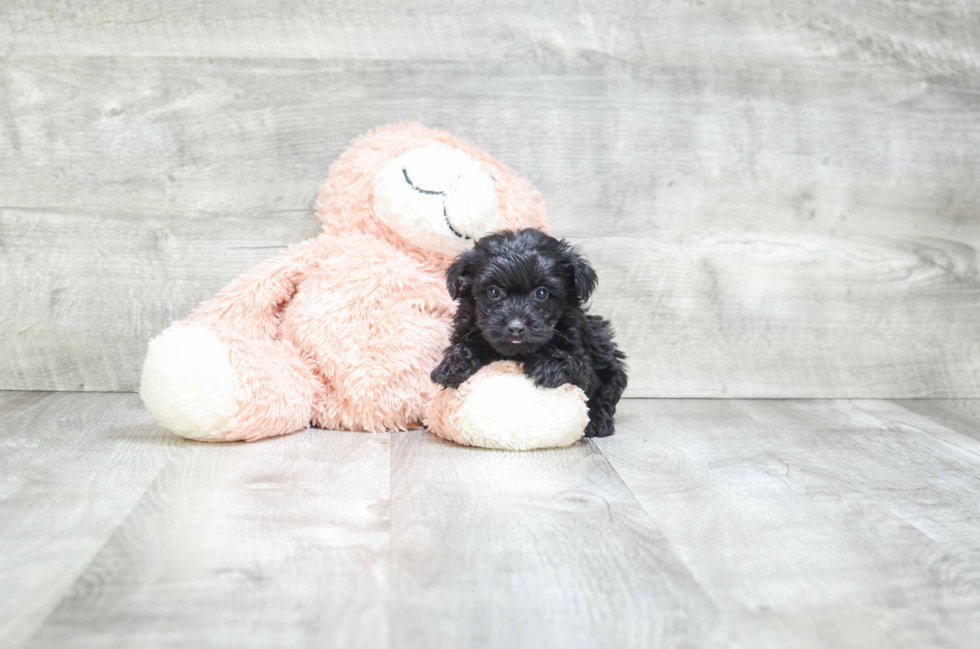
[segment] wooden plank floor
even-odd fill
[[[720,400],[628,400],[622,405],[617,436],[559,450],[511,453],[457,447],[423,432],[375,435],[314,430],[254,444],[207,445],[179,440],[157,427],[131,394],[0,392],[0,647],[161,646],[306,647],[972,647],[980,633],[980,407],[972,401]]]

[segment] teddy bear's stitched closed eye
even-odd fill
[[[496,184],[482,164],[459,149],[439,143],[434,143],[404,152],[387,164],[375,176],[373,201],[376,216],[406,242],[450,258],[471,247],[474,240],[497,229],[500,219],[498,190]]]
[[[423,194],[436,195],[443,195],[447,192],[441,191],[434,191],[422,189],[414,184],[410,178],[408,174],[407,169],[403,167],[402,170],[403,177],[405,178],[406,183],[416,191]]]
[[[407,184],[416,191],[422,194],[444,196],[449,192],[441,191],[434,191],[422,189],[414,184],[408,174],[407,169],[402,168],[402,174]],[[472,237],[462,234],[454,228],[448,216],[445,200],[443,200],[443,214],[446,224],[450,231],[458,237],[471,241]]]
[[[431,196],[444,196],[448,193],[452,193],[452,186],[448,192],[437,192],[419,187],[408,177],[408,169],[402,168],[402,175],[410,187],[421,194],[427,194]],[[453,227],[453,223],[449,219],[449,214],[446,208],[446,199],[442,200],[442,218],[446,219],[446,225],[452,233],[461,239],[465,239],[469,240],[473,238],[463,234]],[[457,180],[460,178],[457,175]]]

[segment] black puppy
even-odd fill
[[[457,258],[447,272],[447,285],[451,296],[459,301],[451,342],[443,360],[430,375],[434,383],[456,388],[482,367],[496,360],[509,359],[523,361],[526,374],[539,386],[554,388],[569,382],[578,386],[587,394],[590,422],[584,434],[589,437],[604,437],[614,433],[613,414],[627,382],[624,354],[616,348],[610,323],[598,316],[585,315],[584,304],[598,283],[595,271],[575,248],[535,229],[495,233],[480,239],[473,248]]]

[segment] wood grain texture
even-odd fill
[[[980,5],[964,0],[923,3],[760,2],[749,12],[743,4],[581,2],[572,7],[551,3],[250,2],[234,8],[212,3],[37,3],[15,0],[0,7],[0,305],[0,388],[133,390],[148,338],[274,250],[317,233],[310,207],[326,168],[353,136],[382,123],[415,119],[467,137],[529,177],[545,193],[556,231],[582,243],[595,258],[603,281],[596,306],[614,317],[634,367],[633,396],[979,397],[976,248],[980,243]]]
[[[294,647],[388,647],[387,598],[388,523],[390,436],[378,435],[312,430],[258,444],[186,444],[174,463],[166,468],[27,645],[31,647],[177,646]]]
[[[779,397],[814,396],[883,397],[900,394],[967,396],[980,389],[976,360],[980,355],[980,294],[973,249],[953,242],[848,237],[732,235],[675,241],[664,238],[580,237],[576,239],[593,261],[601,278],[593,310],[611,318],[630,361],[630,395]],[[286,218],[258,231],[241,218],[112,220],[8,210],[0,216],[10,228],[0,266],[0,291],[9,295],[6,325],[15,328],[2,338],[8,353],[0,357],[0,375],[7,384],[33,388],[136,389],[147,340],[172,320],[180,319],[204,297],[215,293],[228,279],[274,253],[289,240],[289,228],[303,229],[306,219]],[[90,236],[93,243],[82,250],[77,242]],[[37,240],[49,242],[38,250]]]
[[[820,234],[835,232],[936,236],[976,242],[980,190],[971,183],[980,165],[977,100],[974,90],[940,78],[927,85],[915,72],[824,60],[804,69],[775,66],[721,73],[610,62],[446,62],[76,58],[11,56],[0,59],[5,91],[1,105],[3,145],[2,207],[74,211],[124,217],[204,218],[205,214],[244,214],[266,222],[286,212],[308,213],[327,168],[353,137],[379,124],[416,119],[470,139],[529,177],[545,193],[555,224],[567,233],[639,234],[759,231]]]
[[[616,436],[596,443],[721,612],[714,639],[726,646],[779,647],[873,647],[968,646],[980,631],[980,537],[977,519],[980,508],[980,455],[963,448],[973,440],[888,402],[804,401],[628,401]]]
[[[0,387],[21,386],[34,389],[55,387],[74,390],[136,390],[148,340],[167,323],[184,318],[204,296],[213,295],[232,277],[284,249],[297,230],[309,236],[317,234],[316,218],[281,216],[257,228],[246,217],[212,216],[203,219],[133,218],[0,209],[0,294],[7,300],[0,323],[0,343],[5,353],[0,356]],[[229,263],[239,269],[229,272]]]
[[[0,392],[0,647],[17,647],[31,637],[106,541],[112,531],[127,515],[182,442],[154,424],[134,394],[64,394]]]
[[[395,436],[392,465],[392,634],[397,647],[649,647],[702,646],[714,623],[714,608],[610,466],[589,441],[566,449],[520,453],[463,448],[420,431]]]
[[[956,420],[923,414],[922,401],[624,400],[614,437],[551,451],[511,453],[459,447],[421,431],[376,435],[310,430],[253,444],[185,443],[152,424],[133,394],[57,394],[0,392],[0,645],[7,647],[269,647],[692,647],[972,647],[980,629],[980,440],[960,431],[971,403],[959,402]]]
[[[969,396],[980,389],[980,334],[980,283],[977,278],[975,252],[971,247],[945,240],[905,240],[882,237],[731,235],[693,238],[683,242],[652,238],[582,238],[582,244],[600,272],[600,288],[594,301],[596,311],[611,317],[629,360],[631,395],[724,397],[880,397],[912,394]]]
[[[93,4],[78,0],[39,5],[28,0],[8,0],[0,9],[0,53],[24,55],[144,56],[266,58],[345,58],[430,61],[453,60],[618,60],[632,63],[708,67],[742,67],[794,60],[805,66],[816,57],[836,56],[864,64],[903,64],[945,75],[974,73],[978,67],[975,37],[980,25],[980,13],[970,0],[867,2],[835,0],[814,4],[799,0],[721,0],[708,6],[689,0],[650,4],[633,0],[582,0],[573,4],[552,0],[529,3],[516,0],[419,0],[409,3],[386,0],[339,1],[308,3],[297,0],[245,0],[232,7],[186,0]]]
[[[980,400],[962,399],[957,400],[933,399],[931,400],[903,400],[896,403],[907,410],[920,414],[939,423],[943,426],[980,442]]]

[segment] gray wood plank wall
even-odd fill
[[[9,0],[0,5],[0,389],[133,390],[148,338],[252,265],[319,230],[310,206],[327,167],[352,137],[382,123],[416,120],[466,136],[531,179],[544,192],[557,233],[573,238],[592,256],[601,276],[594,307],[612,318],[632,362],[631,396],[848,397],[980,397],[980,294],[976,258],[980,225],[980,5],[970,0],[874,3],[853,0],[738,3],[546,2],[251,2],[45,3]]]

